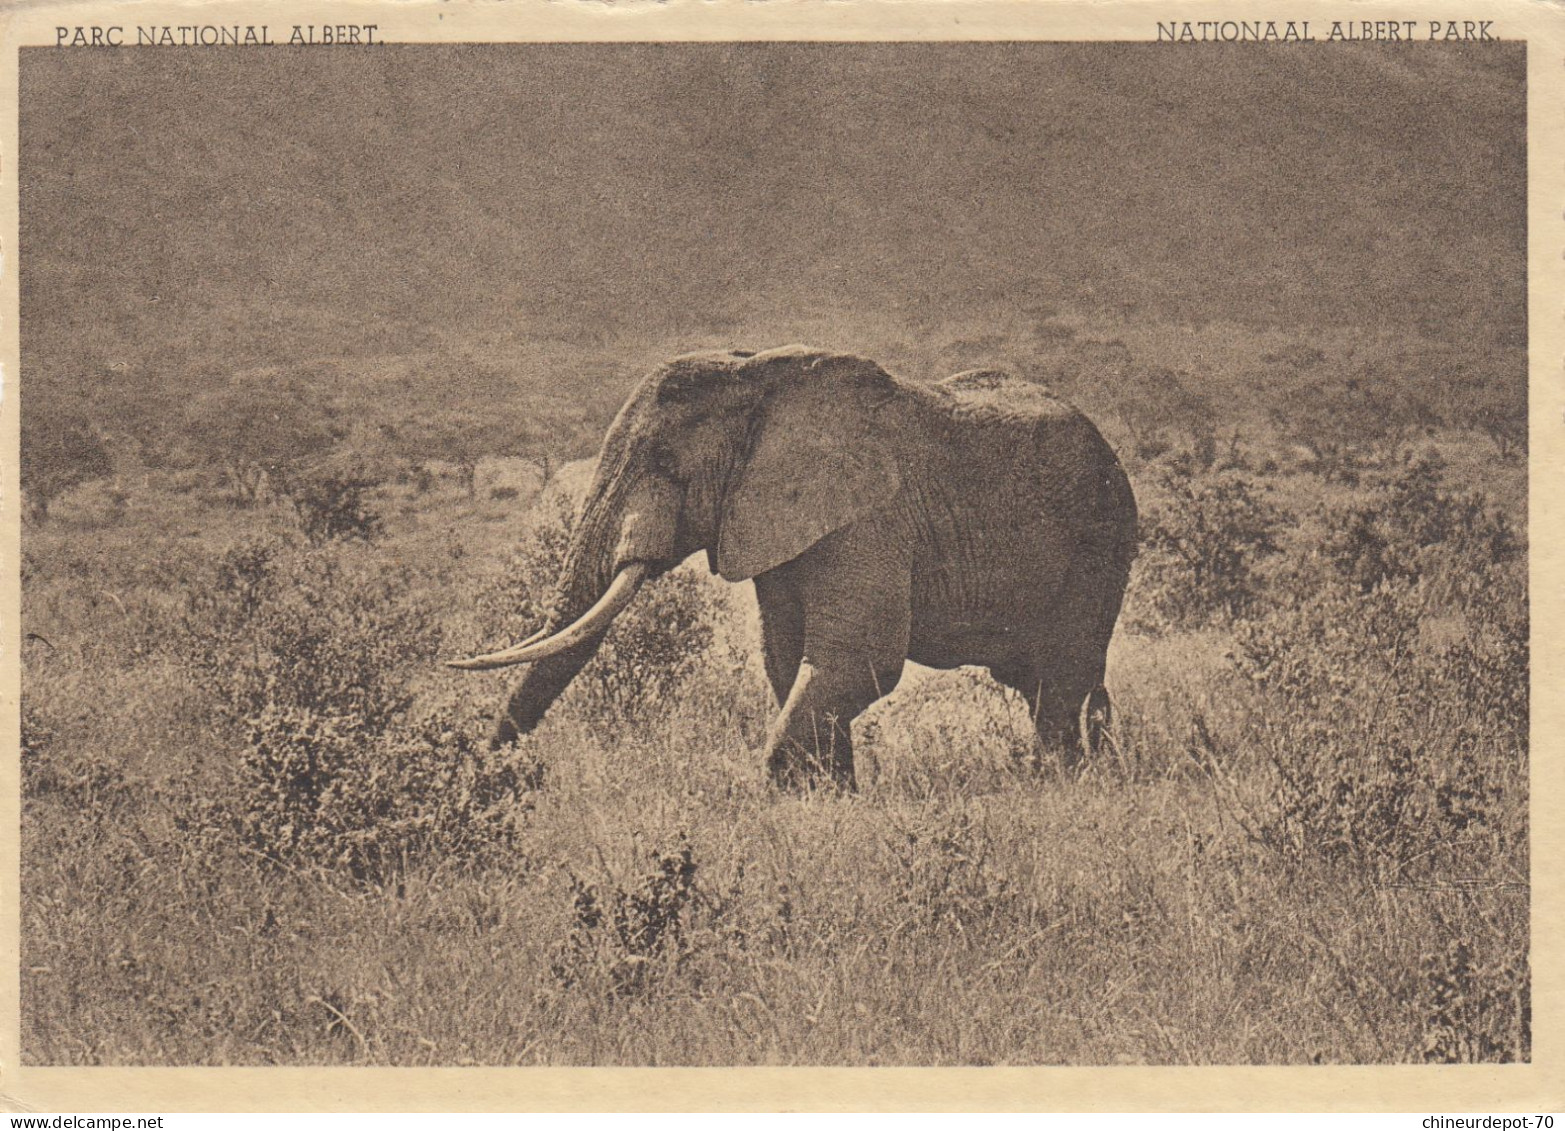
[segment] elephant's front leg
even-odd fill
[[[767,767],[771,778],[778,787],[793,789],[805,787],[826,779],[839,788],[851,791],[856,788],[850,724],[872,703],[894,687],[901,675],[901,664],[865,668],[862,677],[850,678],[851,669],[834,665],[822,668],[807,658],[801,664],[789,697],[771,730],[767,750]]]
[[[786,704],[798,675],[804,649],[804,610],[799,596],[787,582],[783,571],[779,570],[756,577],[754,583],[761,624],[764,668],[779,709]]]
[[[801,788],[826,777],[839,788],[851,790],[856,787],[850,723],[870,705],[893,689],[900,679],[907,652],[910,616],[906,575],[880,572],[867,577],[854,568],[838,570],[812,584],[800,586],[803,636],[802,656],[780,713],[770,730],[766,761],[772,781],[783,788]]]

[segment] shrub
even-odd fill
[[[191,657],[205,668],[216,668],[219,657],[217,651],[224,645],[233,643],[248,630],[264,603],[276,589],[277,557],[288,549],[286,543],[273,537],[245,543],[228,550],[215,563],[209,577],[192,585],[186,599],[185,628],[192,647]]]
[[[521,819],[532,806],[528,796],[542,786],[543,766],[515,746],[492,752],[471,723],[443,710],[416,719],[396,719],[377,732],[359,717],[272,704],[248,719],[239,769],[239,802],[218,804],[204,816],[206,829],[233,837],[266,861],[344,871],[355,879],[384,885],[417,860],[434,857],[469,867],[514,850]]]
[[[483,633],[508,640],[520,639],[534,632],[546,620],[552,606],[557,582],[568,548],[576,508],[569,498],[560,493],[542,498],[529,516],[529,522],[500,572],[478,591],[474,604]]]
[[[1462,705],[1467,720],[1484,731],[1502,736],[1522,750],[1526,748],[1530,714],[1530,644],[1526,580],[1519,569],[1469,575],[1455,603],[1466,630],[1431,646],[1432,683],[1442,689],[1444,702]],[[1442,584],[1430,586],[1438,592]]]
[[[1421,458],[1382,480],[1384,502],[1323,510],[1320,521],[1326,532],[1319,557],[1325,571],[1296,568],[1276,590],[1296,612],[1321,601],[1344,620],[1331,630],[1341,642],[1356,634],[1363,640],[1354,664],[1360,670],[1379,659],[1416,667],[1423,693],[1456,715],[1457,721],[1525,745],[1528,713],[1529,630],[1524,545],[1505,515],[1490,510],[1482,496],[1449,492],[1442,487],[1438,462]],[[1401,650],[1386,652],[1387,607],[1399,608]],[[1325,656],[1314,636],[1299,640],[1297,662],[1305,665]]]
[[[279,380],[275,374],[254,372],[234,375],[226,382],[213,382],[186,405],[182,431],[187,446],[204,463],[223,467],[231,485],[235,504],[246,507],[255,505],[268,482],[286,481],[291,471],[326,452],[343,437],[336,410],[304,374]]]
[[[1491,511],[1482,495],[1453,493],[1443,489],[1441,464],[1436,459],[1422,458],[1407,462],[1398,472],[1379,481],[1378,503],[1326,513],[1322,555],[1339,575],[1366,593],[1386,581],[1446,577],[1458,582],[1518,559],[1523,549],[1519,537],[1505,515]]]
[[[1232,659],[1239,673],[1264,694],[1269,704],[1251,736],[1276,773],[1256,824],[1259,837],[1278,850],[1364,866],[1378,873],[1402,873],[1415,864],[1428,872],[1464,854],[1469,867],[1480,867],[1524,836],[1503,804],[1505,789],[1522,783],[1517,763],[1526,750],[1525,707],[1516,711],[1517,683],[1526,686],[1525,654],[1498,675],[1480,659],[1487,647],[1471,637],[1433,644],[1426,639],[1432,616],[1427,588],[1405,581],[1383,583],[1368,595],[1348,584],[1335,584],[1258,622],[1237,626]]]
[[[1506,791],[1523,788],[1528,720],[1528,622],[1520,541],[1504,517],[1490,511],[1481,497],[1445,490],[1438,461],[1418,458],[1380,480],[1378,502],[1323,510],[1320,523],[1327,531],[1317,563],[1291,571],[1274,610],[1262,620],[1236,626],[1232,659],[1240,675],[1262,692],[1270,705],[1255,737],[1276,777],[1257,831],[1272,846],[1383,871],[1434,870],[1464,852],[1471,868],[1512,849],[1525,837],[1524,804],[1507,803]]]
[[[198,678],[210,686],[236,719],[254,719],[268,708],[301,708],[315,713],[357,717],[375,734],[410,705],[413,691],[405,676],[409,665],[434,659],[440,638],[432,613],[409,596],[410,575],[399,569],[387,569],[325,549],[299,549],[275,539],[237,547],[219,561],[209,585],[195,589],[187,605],[186,623]]]
[[[579,987],[614,996],[644,996],[657,992],[669,977],[685,970],[703,942],[723,937],[743,945],[743,933],[729,922],[741,902],[743,873],[727,892],[714,893],[698,882],[699,867],[687,837],[681,833],[677,847],[650,852],[653,869],[628,884],[609,880],[593,884],[568,871],[572,903],[572,928],[559,949],[550,970],[565,988]]]
[[[1373,467],[1378,454],[1399,438],[1426,431],[1436,418],[1423,393],[1427,384],[1421,359],[1350,348],[1345,354],[1330,356],[1318,348],[1294,346],[1261,355],[1258,383],[1272,391],[1266,411],[1280,438],[1311,454],[1304,466],[1329,482],[1356,485],[1362,472]]]
[[[587,716],[604,720],[613,728],[626,721],[644,722],[680,705],[679,691],[693,678],[714,643],[714,626],[721,613],[720,601],[712,581],[692,571],[672,572],[648,587],[645,595],[617,621],[585,674],[578,694]]]
[[[382,518],[368,506],[366,495],[379,485],[377,480],[363,473],[323,473],[289,480],[282,489],[291,506],[300,529],[310,543],[317,545],[333,540],[373,541],[384,533]]]
[[[475,864],[495,850],[514,848],[516,823],[529,806],[526,797],[542,785],[543,767],[516,746],[492,752],[471,727],[473,713],[449,707],[416,715],[407,668],[433,658],[439,638],[429,611],[409,596],[406,574],[350,560],[333,550],[291,547],[276,541],[240,547],[219,561],[210,587],[192,600],[188,615],[194,662],[226,708],[242,741],[234,796],[186,806],[185,824],[201,835],[234,842],[271,863],[341,871],[357,880],[385,884],[414,860],[436,854],[460,864]]]
[[[1275,533],[1287,516],[1267,501],[1249,478],[1234,469],[1200,474],[1181,474],[1164,470],[1158,480],[1159,492],[1142,519],[1142,553],[1138,564],[1137,605],[1128,619],[1131,626],[1154,632],[1170,627],[1190,629],[1252,616],[1262,606],[1263,590],[1257,564],[1281,550]]]

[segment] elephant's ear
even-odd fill
[[[861,359],[800,352],[769,351],[746,363],[747,376],[764,380],[769,389],[753,426],[751,451],[725,497],[717,544],[716,567],[728,581],[746,580],[793,559],[826,536],[888,503],[900,487],[898,464],[882,410],[896,394],[896,386],[881,369]]]

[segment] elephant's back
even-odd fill
[[[960,374],[932,388],[945,439],[927,477],[916,477],[917,512],[927,524],[914,540],[915,636],[922,655],[964,664],[1002,661],[1007,639],[1029,640],[1045,626],[1060,619],[1054,602],[1083,577],[1097,578],[1116,609],[1136,544],[1136,508],[1128,480],[1112,449],[1086,415],[1042,385],[999,371],[982,370]]]
[[[985,559],[981,568],[1007,571],[1013,561],[1020,569],[1065,568],[1070,560],[1090,559],[1124,569],[1135,552],[1137,513],[1129,481],[1113,449],[1086,415],[1043,385],[999,370],[972,370],[935,385],[947,436],[939,485],[928,489],[945,497],[962,530],[957,539],[964,545],[951,556],[960,558],[976,552]]]
[[[1075,407],[1055,394],[1048,384],[1027,379],[1004,370],[984,368],[961,372],[936,383],[933,388],[949,401],[947,407],[955,417],[967,419],[973,423],[1025,428],[1039,421],[1062,421],[1083,416]]]
[[[963,371],[933,386],[940,411],[949,420],[947,448],[951,459],[950,473],[960,476],[964,464],[980,469],[996,486],[1011,487],[1024,497],[1061,491],[1067,510],[1074,499],[1096,515],[1133,505],[1117,456],[1088,417],[1046,385],[994,368]]]

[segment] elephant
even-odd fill
[[[799,345],[763,351],[707,351],[676,357],[640,382],[607,431],[594,477],[571,534],[552,610],[540,632],[502,651],[449,663],[471,671],[530,663],[492,733],[497,748],[531,731],[585,663],[640,585],[704,549],[710,570],[730,582],[753,581],[761,622],[765,671],[779,709],[768,733],[765,756],[770,779],[781,788],[855,787],[850,722],[898,684],[906,659],[938,669],[977,664],[1028,699],[1039,741],[1073,769],[1109,722],[1104,663],[1137,546],[1137,508],[1129,480],[1112,449],[1088,418],[1042,385],[995,370],[972,370],[928,386],[901,379],[863,358]]]

